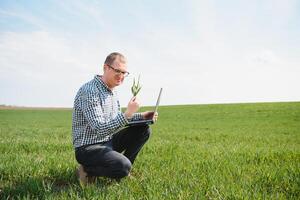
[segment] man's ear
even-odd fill
[[[103,72],[106,72],[108,70],[108,66],[104,64],[103,67]]]

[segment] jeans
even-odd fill
[[[75,151],[75,156],[78,163],[82,164],[89,177],[90,176],[97,176],[113,178],[122,178],[128,175],[133,164],[139,152],[143,146],[149,138],[150,134],[150,127],[147,125],[141,125],[139,126],[134,126],[123,129],[116,133],[111,140],[106,142],[88,145],[76,148]]]

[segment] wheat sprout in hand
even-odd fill
[[[134,77],[132,88],[131,86],[131,91],[134,97],[137,96],[137,95],[141,89],[141,86],[139,82],[140,80],[140,75],[138,78],[137,84]]]

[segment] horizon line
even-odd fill
[[[294,101],[271,101],[245,102],[230,102],[206,103],[202,103],[180,104],[176,104],[160,105],[160,107],[175,106],[188,106],[207,105],[218,105],[237,104],[255,104],[274,103],[300,103],[300,100],[296,100]],[[53,106],[26,106],[12,105],[0,104],[0,110],[20,109],[25,109],[23,110],[30,109],[51,109],[56,110],[54,109],[61,110],[70,110],[74,107]],[[150,106],[146,105],[148,106],[142,106],[139,108],[148,107],[153,107],[155,106]],[[121,107],[122,109],[127,107]]]

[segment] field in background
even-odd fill
[[[98,179],[97,184],[81,189],[73,172],[77,167],[71,142],[71,110],[33,110],[19,109],[0,110],[0,199],[13,198],[34,199],[74,199],[78,198],[95,199],[223,199],[235,199],[239,198],[254,199],[300,199],[300,102],[292,103],[269,103],[247,104],[173,106],[161,107],[159,111],[160,117],[158,123],[152,127],[153,132],[150,139],[136,160],[133,170],[133,178],[125,178],[118,184],[105,179]]]

